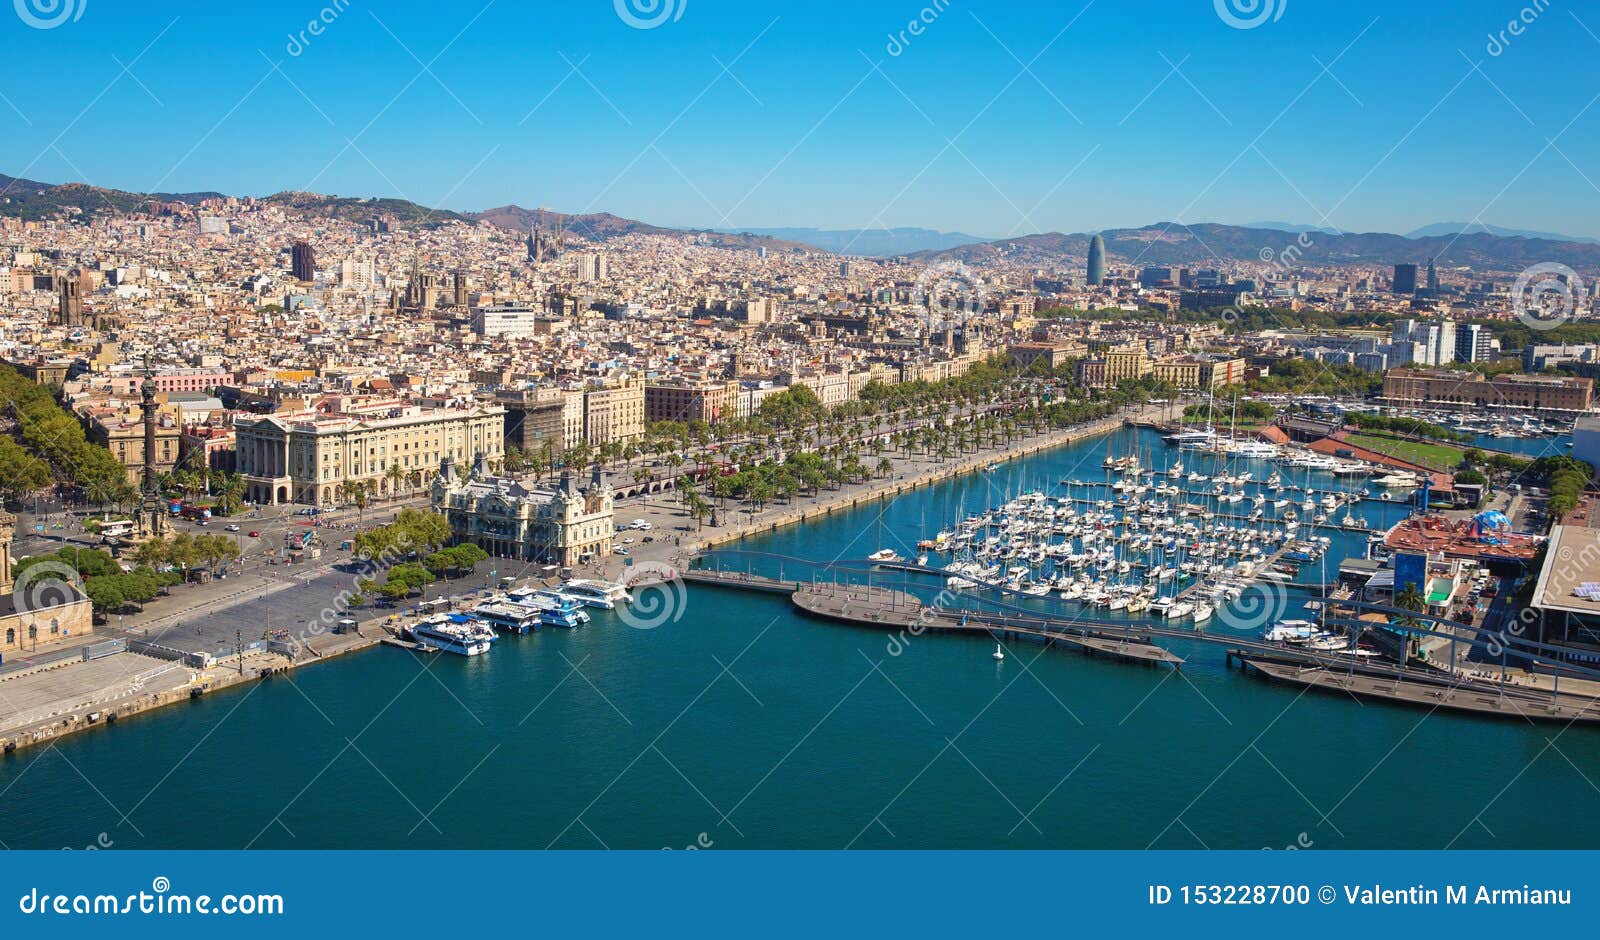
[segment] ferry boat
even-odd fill
[[[488,651],[490,643],[474,625],[473,618],[458,614],[441,614],[426,618],[412,625],[408,631],[416,642],[426,647],[466,656],[480,655]]]
[[[581,604],[606,609],[613,609],[617,604],[630,602],[631,598],[623,585],[597,579],[572,579],[565,582],[558,591],[560,595]]]
[[[509,603],[530,609],[537,618],[540,625],[573,629],[590,621],[590,615],[581,609],[580,602],[562,594],[557,588],[514,592],[508,596]]]
[[[538,612],[522,605],[508,602],[491,600],[478,605],[472,611],[473,615],[496,629],[519,635],[524,635],[538,628],[540,618]]]

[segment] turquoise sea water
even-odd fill
[[[419,657],[385,648],[141,717],[0,761],[0,841],[10,848],[214,848],[517,847],[1074,848],[1594,847],[1600,843],[1591,779],[1600,775],[1600,732],[1452,717],[1275,686],[1224,668],[1220,647],[1181,641],[1170,645],[1189,660],[1181,671],[1140,668],[1021,643],[996,664],[991,641],[919,636],[893,656],[886,634],[795,617],[784,598],[688,587],[680,618],[652,630],[632,629],[604,611],[583,631],[503,639],[483,658]],[[858,560],[879,547],[901,547],[1024,488],[1053,488],[1061,477],[1095,478],[1108,447],[1127,453],[1137,438],[1124,435],[1076,445],[750,541],[749,565],[768,571],[783,556]],[[1367,503],[1357,513],[1376,523],[1404,510]],[[1341,534],[1329,560],[1358,551],[1361,537]],[[1158,464],[1172,458],[1152,436],[1138,439]]]

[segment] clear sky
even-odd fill
[[[1230,25],[1212,0],[1012,2],[735,2],[731,0],[594,0],[421,3],[366,0],[131,3],[103,0],[14,0],[19,10],[0,12],[0,172],[48,182],[80,180],[137,191],[220,191],[258,196],[286,189],[408,198],[430,206],[472,210],[511,203],[570,211],[603,211],[673,226],[921,226],[989,236],[1141,225],[1164,220],[1327,224],[1347,231],[1409,231],[1430,221],[1465,221],[1600,236],[1600,6],[1527,0],[1532,22],[1506,29],[1525,9],[1521,0],[1232,0],[1280,15],[1247,29]],[[41,26],[64,7],[78,15],[48,29]],[[631,26],[663,11],[673,14],[651,29]]]

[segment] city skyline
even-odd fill
[[[1600,40],[1580,13],[1544,7],[1525,12],[1488,1],[1453,5],[1448,20],[1430,11],[1356,2],[1332,11],[1272,3],[1273,17],[1250,28],[1222,4],[1161,4],[1139,33],[1116,28],[1119,10],[1100,3],[1046,13],[1011,4],[838,11],[743,9],[713,0],[677,3],[653,29],[624,3],[526,11],[493,2],[444,22],[409,4],[264,10],[244,29],[203,8],[180,4],[155,19],[100,5],[47,29],[7,18],[14,55],[0,67],[0,114],[14,129],[0,149],[0,168],[13,176],[148,191],[211,190],[256,197],[287,189],[399,198],[455,210],[541,205],[697,228],[920,226],[998,238],[1044,231],[1080,232],[1164,222],[1283,220],[1350,231],[1406,232],[1447,219],[1586,236],[1600,194],[1585,158],[1600,137],[1600,118],[1578,79]],[[23,92],[28,75],[50,70],[54,80],[49,101]],[[197,59],[212,80],[192,80]]]

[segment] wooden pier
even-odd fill
[[[1278,527],[1286,527],[1290,520],[1269,516],[1264,511],[1260,518],[1253,519],[1247,515],[1228,513],[1202,509],[1198,512],[1184,509],[1180,506],[1172,506],[1168,513],[1179,518],[1198,518],[1209,514],[1210,518],[1248,525],[1268,525]],[[1331,522],[1317,523],[1314,519],[1298,518],[1294,520],[1300,529],[1328,530],[1364,534],[1369,534],[1377,530],[1369,525],[1349,526]],[[1085,497],[1062,496],[1056,499],[1093,506],[1101,502],[1109,502],[1112,509],[1127,511],[1132,508],[1115,500],[1101,500]],[[1318,511],[1328,512],[1319,507]],[[1405,505],[1393,503],[1388,505]]]
[[[796,608],[812,616],[854,624],[903,630],[914,635],[930,631],[978,633],[985,635],[1023,637],[1142,664],[1180,666],[1184,660],[1131,631],[1119,635],[1055,625],[1046,619],[992,614],[927,605],[909,594],[868,585],[822,583],[802,586],[790,596]]]

